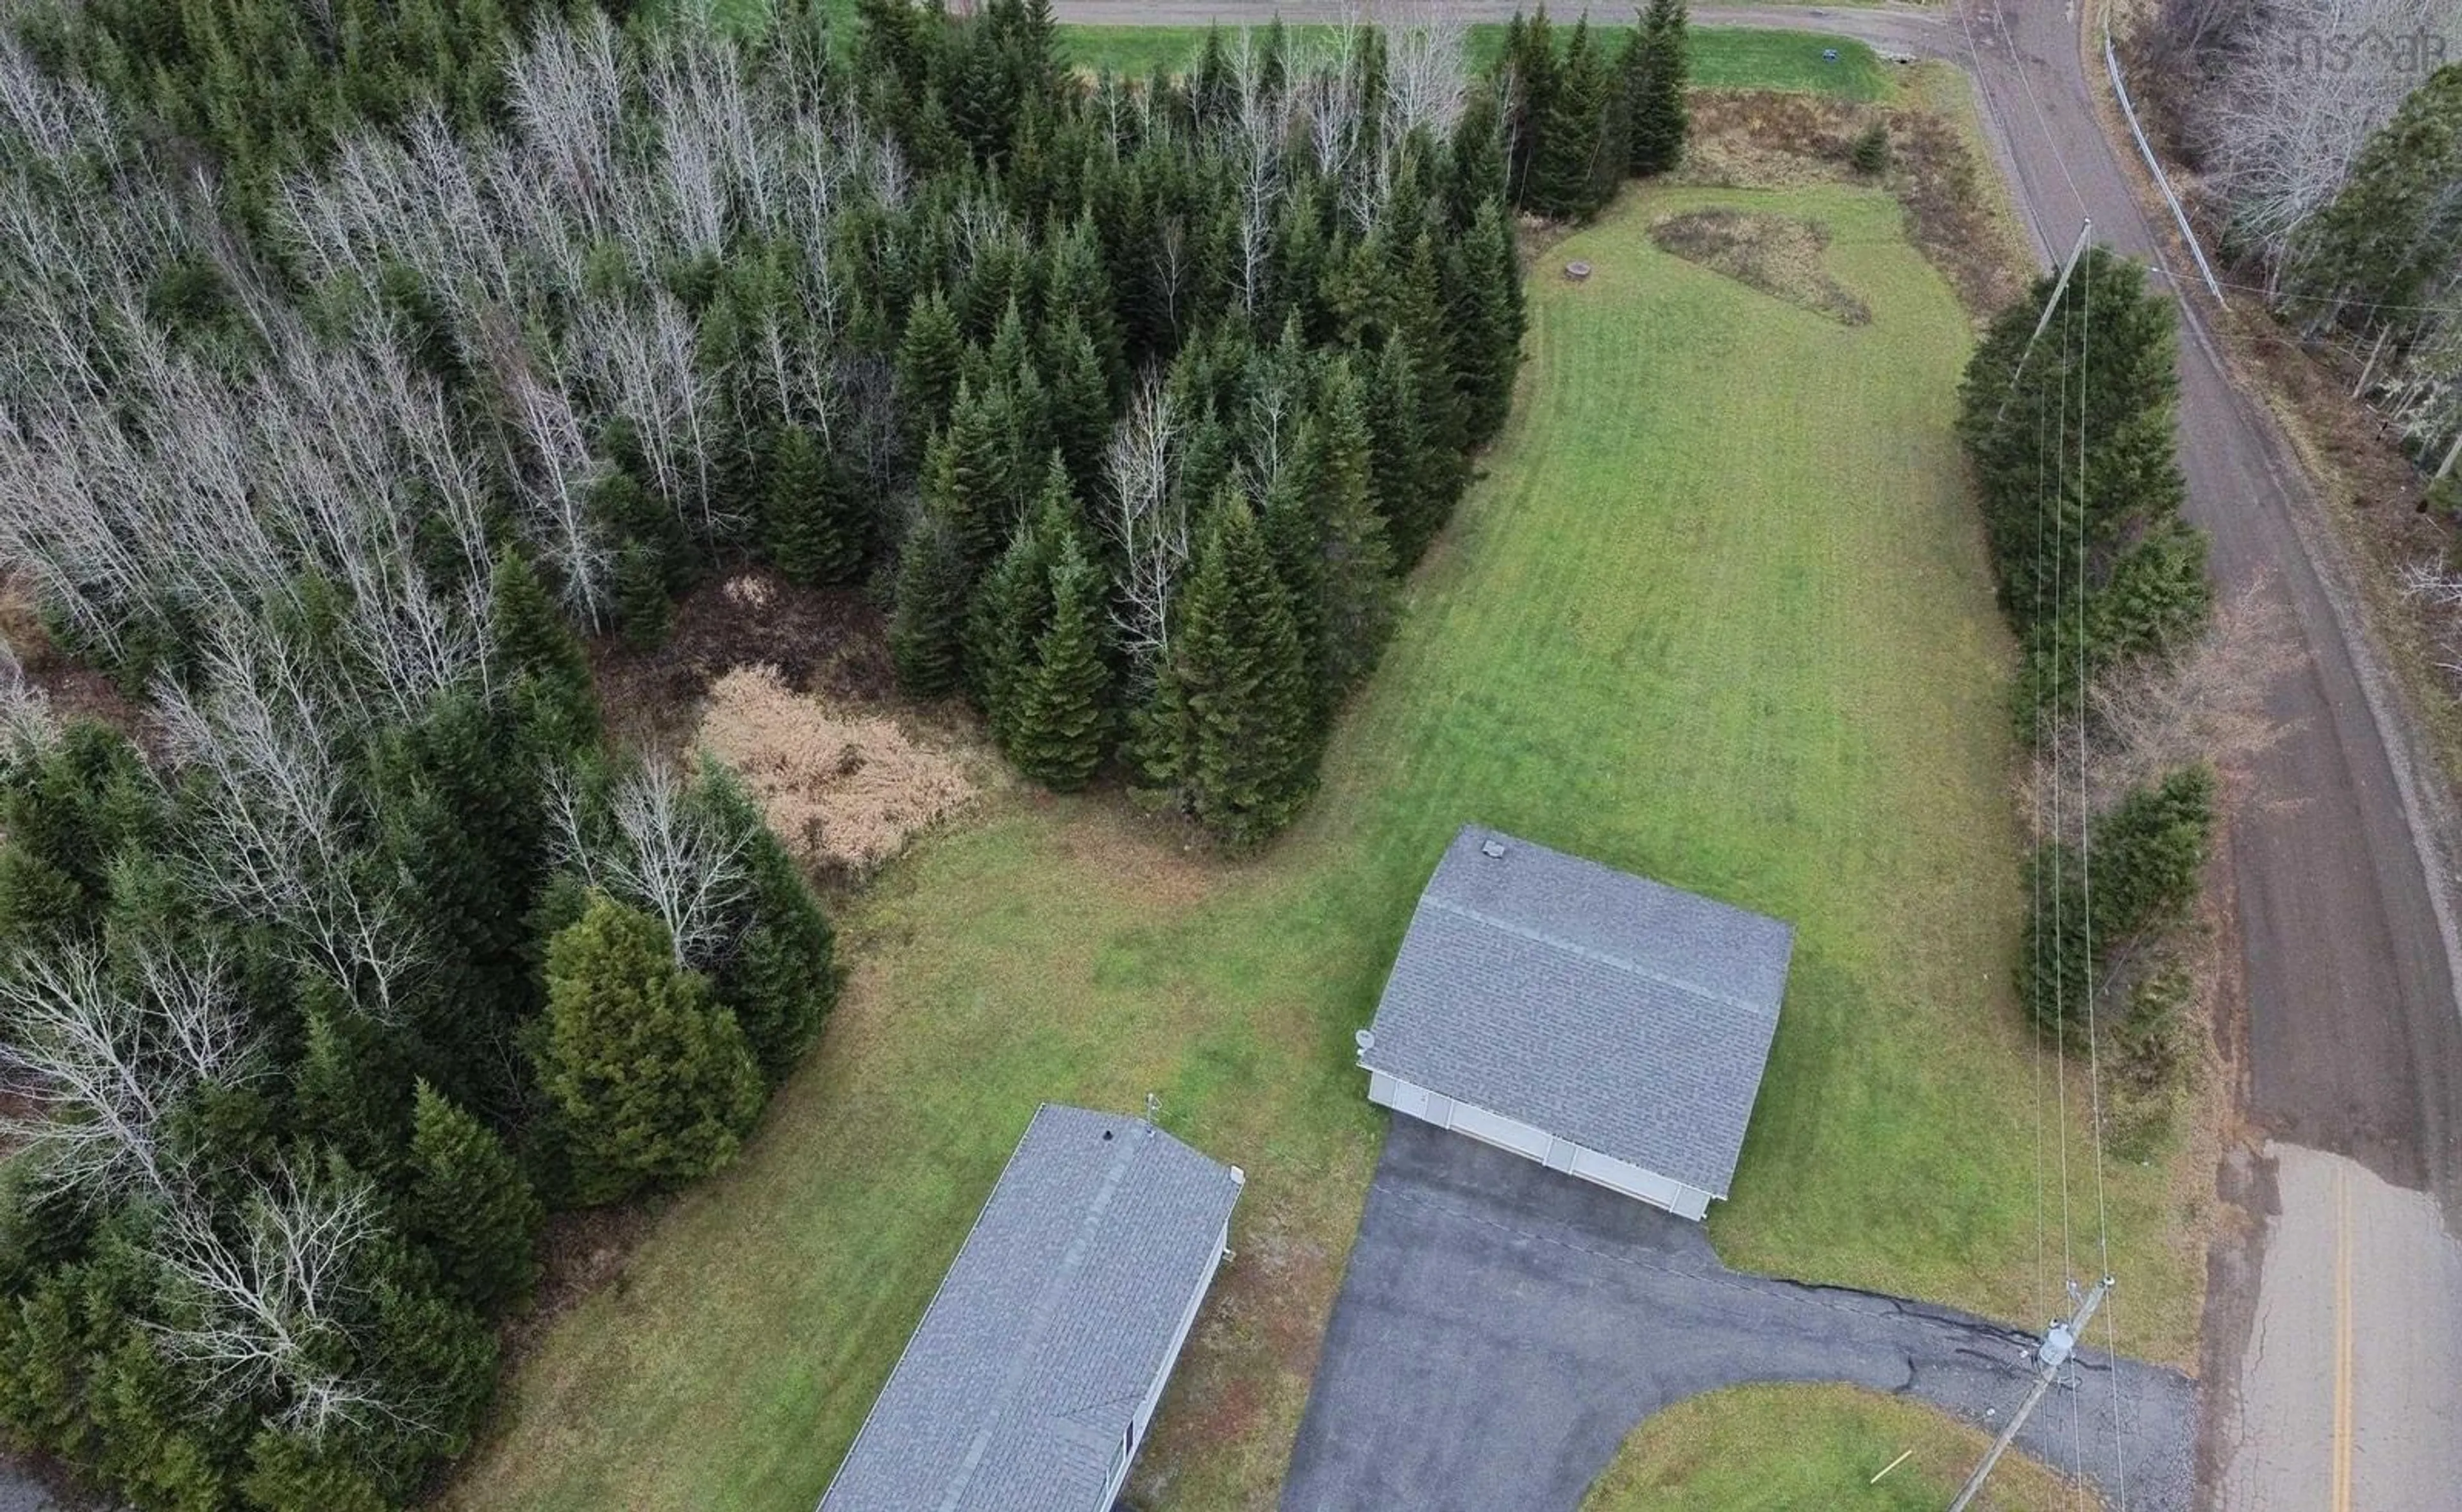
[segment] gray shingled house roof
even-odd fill
[[[1458,832],[1421,896],[1360,1055],[1361,1064],[1721,1197],[1726,1197],[1777,1024],[1792,946],[1791,925],[1472,825]]]
[[[1099,1506],[1134,1415],[1162,1369],[1192,1300],[1215,1263],[1243,1177],[1141,1120],[1047,1103],[1037,1111],[824,1498],[821,1512],[1087,1512]]]

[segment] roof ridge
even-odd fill
[[[956,1512],[999,1427],[1007,1415],[1053,1325],[1064,1295],[1085,1263],[1094,1235],[1135,1157],[1156,1130],[1144,1120],[1124,1119],[1138,1134],[1134,1140],[1122,1140],[1093,1197],[1089,1203],[1068,1249],[1036,1298],[1025,1333],[996,1393],[940,1502],[940,1512]]]
[[[1499,916],[1432,892],[1424,893],[1422,903],[1533,942],[1562,950],[1698,998],[1702,998],[1743,1013],[1757,1020],[1776,1017],[1738,995],[1654,970],[1637,961],[1580,943],[1563,936]]]

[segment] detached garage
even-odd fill
[[[1790,925],[1475,826],[1460,831],[1421,896],[1371,1027],[1357,1037],[1371,1101],[1695,1220],[1727,1195],[1777,1025],[1793,943]]]
[[[823,1498],[819,1512],[1110,1512],[1228,1244],[1230,1216],[1245,1180],[1239,1167],[1219,1164],[1143,1120],[1047,1103],[1035,1114]]]

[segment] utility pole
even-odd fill
[[[2062,1366],[2068,1361],[2080,1337],[2115,1280],[2107,1274],[2082,1299],[2073,1316],[2065,1322],[2053,1322],[2036,1353],[2037,1380],[2024,1400],[1950,1507],[1949,1512],[1965,1512],[2033,1411],[2054,1384]]]
[[[2006,410],[2034,346],[2044,331],[2062,295],[2079,260],[2088,246],[2091,233],[2091,219],[2082,222],[2081,228],[2036,326],[2010,375],[2009,389],[1996,417],[1996,422],[2005,417]]]

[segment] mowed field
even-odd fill
[[[1890,69],[1863,42],[1813,32],[1708,26],[1689,28],[1691,79],[1695,87],[1781,89],[1830,94],[1860,100],[1883,99],[1890,90]],[[1143,77],[1157,69],[1177,75],[1194,63],[1204,42],[1204,29],[1181,26],[1065,24],[1057,29],[1063,54],[1081,73]],[[1501,54],[1506,26],[1482,21],[1466,27],[1465,55],[1476,71],[1487,72]],[[749,36],[767,26],[772,12],[770,0],[714,0],[714,11],[723,23]],[[1633,7],[1601,9],[1591,28],[1616,49],[1632,28]],[[1304,52],[1329,47],[1336,28],[1323,23],[1297,22],[1285,27],[1291,43]],[[858,24],[852,0],[831,0],[829,11],[835,36],[850,47]],[[1579,9],[1555,13],[1559,39],[1568,38]],[[1225,25],[1226,41],[1237,41],[1238,27]]]
[[[1714,12],[1704,12],[1711,22],[1688,28],[1690,77],[1695,87],[1776,89],[1831,94],[1862,101],[1883,98],[1890,88],[1890,68],[1864,42],[1808,32],[1785,32],[1716,26]],[[1080,71],[1143,78],[1157,68],[1175,75],[1193,66],[1204,43],[1204,31],[1186,27],[1077,24],[1059,28],[1066,54]],[[1501,54],[1507,28],[1502,24],[1481,22],[1467,27],[1464,53],[1476,72],[1487,73]],[[1632,30],[1631,8],[1605,11],[1591,26],[1613,54]],[[1290,43],[1302,51],[1329,48],[1335,29],[1319,23],[1288,26]],[[1560,42],[1568,39],[1577,13],[1551,14]],[[1236,43],[1236,29],[1224,27],[1226,43]]]
[[[1249,1174],[1227,1266],[1183,1360],[1132,1487],[1157,1507],[1269,1507],[1275,1499],[1386,1117],[1367,1104],[1352,1050],[1426,874],[1459,823],[1475,820],[1795,921],[1798,952],[1772,1063],[1734,1192],[1710,1232],[1734,1264],[1924,1296],[2019,1320],[2047,1317],[2062,1244],[2028,1053],[2007,985],[2019,909],[2004,694],[2009,659],[1949,425],[1970,324],[1877,191],[1641,191],[1538,261],[1521,401],[1452,529],[1413,581],[1396,643],[1340,729],[1308,816],[1262,858],[1239,865],[1185,854],[1114,799],[1006,794],[899,862],[839,917],[853,978],[843,1007],[738,1166],[681,1198],[616,1283],[562,1319],[508,1388],[504,1424],[451,1497],[465,1509],[804,1509],[815,1502],[1038,1100],[1137,1111],[1154,1092],[1168,1129]],[[1850,329],[1658,252],[1644,234],[1653,216],[1716,202],[1809,217],[1830,231],[1829,270],[1871,306],[1872,323]],[[2158,1172],[2114,1171],[2109,1194],[2123,1347],[2178,1360],[2193,1339],[2192,1251],[2167,1243]],[[1555,271],[1575,257],[1596,270],[1578,286]],[[2092,1202],[2076,1148],[2081,1226]]]

